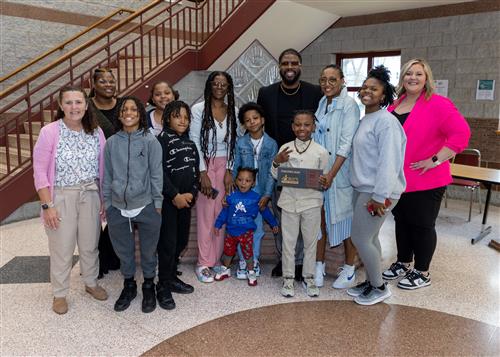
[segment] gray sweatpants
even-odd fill
[[[367,209],[366,204],[370,199],[372,195],[371,193],[365,193],[354,190],[353,201],[354,211],[353,215],[351,239],[357,250],[364,265],[368,280],[372,286],[378,287],[383,284],[381,261],[381,247],[378,234],[387,216],[388,212],[382,217],[376,216],[371,216]],[[388,209],[392,209],[396,204],[398,200],[392,200],[392,204]]]
[[[153,203],[149,203],[137,216],[130,219],[122,216],[120,210],[112,206],[107,209],[106,212],[110,238],[114,249],[120,260],[120,270],[125,279],[134,277],[136,269],[135,258],[135,240],[133,230],[134,223],[138,226],[140,247],[141,265],[144,278],[154,278],[156,274],[157,258],[156,253],[161,224],[161,216],[155,209]]]

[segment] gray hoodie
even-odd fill
[[[162,148],[156,137],[148,132],[143,136],[143,129],[130,133],[120,131],[109,138],[106,143],[104,155],[104,166],[103,193],[105,208],[108,209],[111,205],[119,209],[134,209],[149,205],[153,200],[155,208],[161,208],[163,199],[162,193],[163,183],[162,156]]]
[[[406,183],[403,168],[406,140],[406,136],[402,127],[397,119],[385,109],[381,109],[373,113],[366,114],[362,119],[353,140],[351,168],[351,184],[357,192],[372,193],[371,199],[383,204],[386,198],[399,199],[405,189]]]

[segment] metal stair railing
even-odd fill
[[[208,40],[245,0],[208,0],[182,6],[180,0],[167,2],[160,0],[155,0],[90,40],[72,50],[28,77],[0,92],[0,117],[12,112],[11,117],[0,122],[0,145],[5,146],[4,154],[6,158],[6,173],[0,173],[0,187],[14,175],[20,174],[31,168],[31,161],[34,142],[32,123],[46,119],[53,120],[57,107],[57,96],[61,88],[66,85],[89,87],[92,73],[98,67],[114,68],[117,79],[117,94],[121,95],[139,86],[160,68],[169,63],[187,50],[200,48]],[[27,122],[27,133],[29,137],[29,147],[21,148],[21,135]]]

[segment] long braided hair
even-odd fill
[[[216,76],[221,75],[225,77],[228,83],[227,94],[227,128],[224,140],[228,148],[228,153],[227,158],[229,162],[234,162],[234,156],[237,131],[237,126],[235,110],[234,89],[232,78],[228,73],[221,71],[214,71],[208,77],[205,85],[204,96],[205,103],[203,112],[200,137],[201,137],[201,150],[207,167],[209,163],[209,160],[215,157],[217,148],[216,137],[216,124],[212,112],[212,83]],[[208,148],[210,140],[213,144],[210,153]]]

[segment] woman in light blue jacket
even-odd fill
[[[322,236],[318,243],[316,268],[315,277],[317,286],[323,286],[323,277],[325,273],[325,267],[324,258],[327,237],[331,247],[344,243],[345,259],[345,264],[340,270],[338,277],[333,284],[334,288],[342,289],[351,287],[355,285],[355,274],[354,261],[356,254],[356,250],[352,243],[350,238],[353,209],[352,205],[353,189],[350,184],[349,175],[352,141],[359,124],[360,112],[355,100],[349,97],[341,68],[335,65],[328,65],[322,71],[319,82],[324,95],[320,101],[316,114],[318,121],[316,131],[314,135],[314,140],[326,148],[330,154],[329,165],[330,169],[327,175],[321,178],[324,190],[324,210],[322,216]]]

